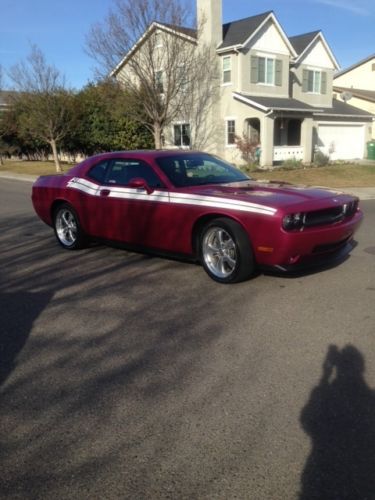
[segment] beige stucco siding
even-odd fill
[[[333,71],[332,69],[315,68],[304,64],[300,64],[293,69],[291,78],[292,92],[293,98],[315,107],[321,107],[326,108],[332,106],[332,93]],[[318,71],[324,71],[326,74],[326,94],[316,94],[308,92],[303,92],[303,71],[315,69]]]
[[[350,88],[351,87],[359,89],[375,91],[375,57],[370,60],[355,68],[342,75],[336,77],[334,82],[335,86],[344,87]]]

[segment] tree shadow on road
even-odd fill
[[[0,325],[0,385],[4,382],[15,367],[17,358],[25,344],[31,331],[33,323],[49,302],[51,298],[52,294],[48,292],[34,293],[20,291],[15,293],[4,293],[0,292],[1,316]]]
[[[375,394],[367,385],[364,379],[365,363],[362,355],[353,345],[347,345],[341,351],[335,346],[330,346],[323,365],[323,373],[319,384],[312,392],[307,405],[303,408],[300,419],[303,429],[312,439],[312,450],[302,475],[302,490],[299,500],[373,500],[375,496]]]

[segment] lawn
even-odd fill
[[[255,179],[264,180],[276,180],[287,182],[310,185],[317,185],[337,188],[354,187],[375,187],[375,165],[345,164],[340,165],[332,165],[321,167],[300,168],[291,170],[285,170],[281,168],[272,170],[265,170],[252,172],[250,176]],[[0,166],[0,172],[4,171],[22,174],[33,175],[46,175],[55,173],[55,166],[53,162],[26,161],[13,161],[7,160],[3,166]],[[69,170],[73,164],[62,163],[63,172]]]
[[[250,176],[256,179],[278,180],[281,181],[301,184],[339,188],[352,187],[375,187],[375,165],[345,164],[340,165],[332,165],[321,167],[314,167],[294,169],[293,170],[275,169],[271,171],[257,171],[250,174]]]

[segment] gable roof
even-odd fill
[[[223,24],[223,40],[219,47],[219,49],[233,46],[242,45],[259,27],[274,11],[269,11],[264,13],[239,20]]]
[[[372,102],[375,102],[375,89],[374,91],[370,90],[359,89],[353,88],[335,86],[334,85],[333,90],[337,92],[350,92],[353,96],[354,97]]]
[[[223,42],[218,46],[217,51],[220,52],[233,48],[243,48],[262,28],[270,19],[273,22],[288,48],[292,56],[296,56],[295,51],[283,29],[277,20],[273,11],[267,11],[267,12],[229,23],[223,25]]]
[[[334,76],[334,79],[339,77],[345,74],[362,65],[372,60],[373,59],[375,59],[375,53],[358,62],[339,72]]]
[[[296,63],[300,62],[304,57],[317,40],[321,41],[327,53],[336,69],[338,70],[340,66],[339,65],[328,44],[321,30],[315,31],[295,36],[289,38],[290,41],[297,54]]]
[[[289,37],[289,39],[293,46],[297,54],[300,55],[306,50],[308,46],[310,46],[320,32],[321,31],[315,31],[308,33],[299,35],[291,37]]]

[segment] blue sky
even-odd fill
[[[112,4],[112,0],[0,0],[0,65],[5,69],[25,58],[30,51],[30,44],[35,43],[42,50],[49,62],[59,68],[66,77],[69,84],[76,88],[80,88],[92,78],[94,62],[84,53],[85,37],[92,24],[103,20]],[[340,65],[344,68],[366,57],[375,52],[375,0],[223,0],[223,23],[258,14],[272,9],[287,34],[291,36],[321,29]]]

